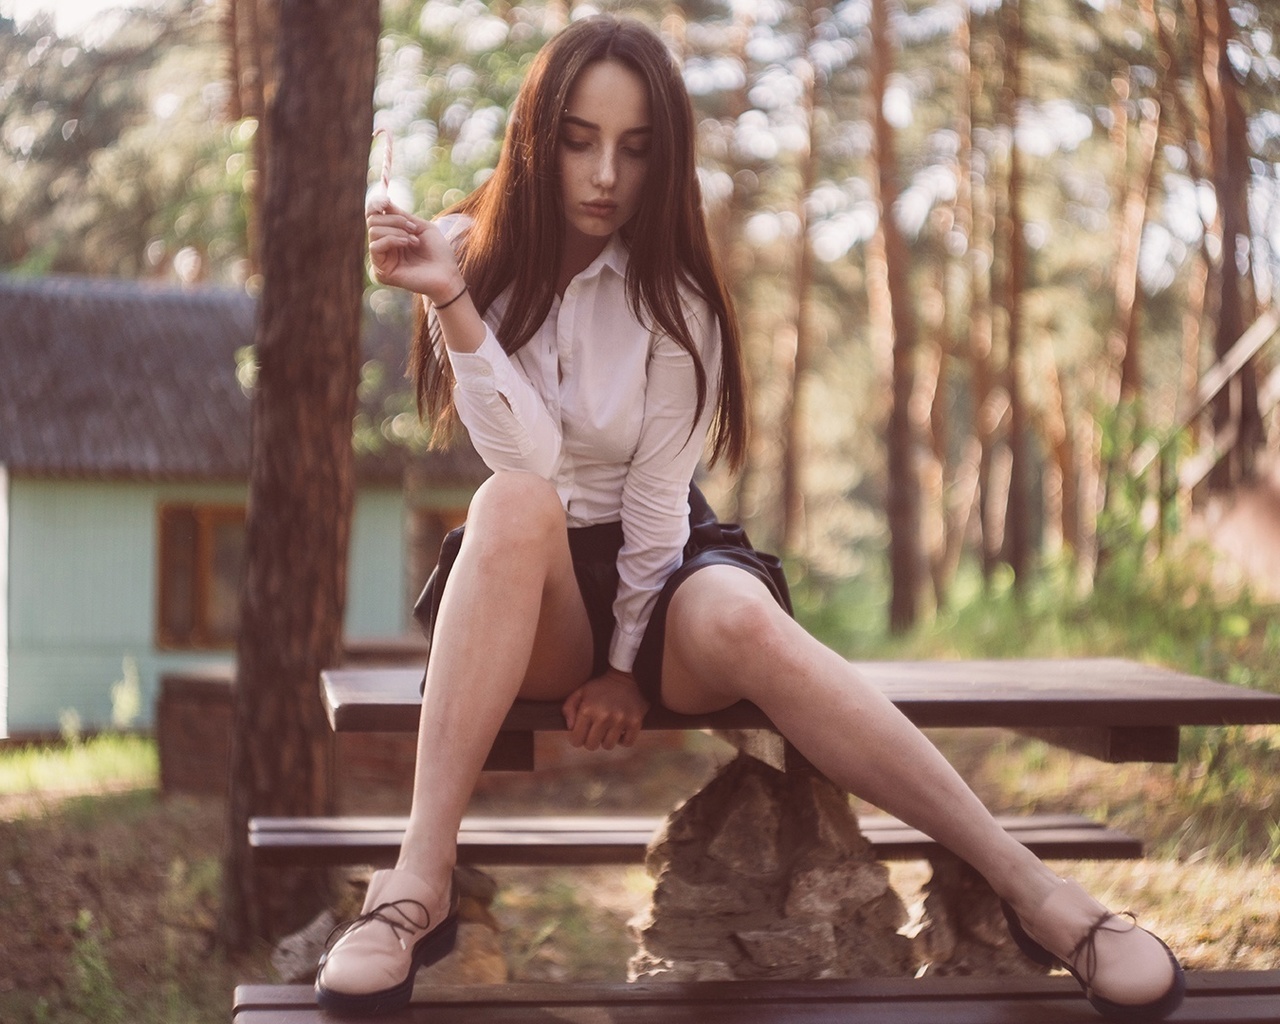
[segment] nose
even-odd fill
[[[595,167],[592,184],[601,188],[611,188],[616,181],[617,173],[617,155],[612,147],[605,146],[601,148],[600,154]]]

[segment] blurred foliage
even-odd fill
[[[432,216],[482,181],[496,158],[511,101],[536,49],[570,17],[604,8],[633,14],[662,29],[680,58],[697,113],[702,184],[712,231],[739,305],[754,402],[755,442],[740,482],[717,473],[704,483],[715,504],[750,526],[757,542],[769,547],[780,465],[779,437],[795,349],[795,264],[801,240],[812,248],[813,365],[800,385],[806,439],[804,553],[812,572],[833,577],[860,571],[882,558],[884,467],[881,438],[888,407],[888,343],[869,328],[867,250],[880,216],[869,181],[872,141],[867,95],[869,0],[815,4],[812,32],[799,0],[641,0],[577,5],[560,0],[384,0],[375,122],[394,138],[393,200]],[[1118,213],[1138,133],[1162,108],[1160,144],[1139,263],[1144,429],[1166,430],[1211,347],[1188,347],[1183,320],[1198,273],[1223,257],[1210,226],[1217,209],[1203,149],[1190,10],[1182,0],[1152,0],[1169,33],[1171,53],[1162,52],[1138,5],[1110,0],[1041,0],[1023,4],[1026,53],[1017,135],[1026,173],[1024,218],[1029,260],[1023,307],[1027,341],[1022,371],[1037,481],[1042,481],[1059,380],[1063,415],[1071,430],[1104,418]],[[227,60],[220,4],[169,2],[130,14],[110,36],[93,44],[58,38],[47,21],[0,21],[0,266],[19,273],[71,272],[232,282],[244,280],[254,121],[226,121]],[[922,331],[921,366],[949,342],[955,351],[938,389],[951,460],[959,460],[977,424],[965,327],[973,314],[968,283],[983,222],[968,229],[957,207],[963,126],[956,114],[970,87],[959,58],[965,31],[974,68],[971,183],[993,214],[1000,215],[1011,137],[996,121],[1002,60],[997,0],[899,0],[893,7],[895,62],[885,107],[896,130],[902,192],[893,214],[909,239]],[[1253,287],[1265,305],[1280,263],[1280,50],[1264,4],[1232,0],[1230,64],[1248,116]],[[395,357],[366,366],[364,388],[380,393],[381,420],[369,414],[356,426],[359,446],[424,442]],[[408,332],[405,298],[373,285],[367,294],[371,313],[388,331]],[[1137,521],[1141,494],[1120,504],[1103,530],[1121,535]],[[801,83],[806,66],[816,73],[817,108],[810,138]],[[819,157],[816,183],[800,196],[800,158],[811,144]],[[1029,511],[1050,559],[1055,543],[1039,495]],[[380,173],[381,144],[371,149],[369,181]],[[1159,91],[1167,65],[1173,91]],[[1209,339],[1212,306],[1200,326]]]
[[[66,273],[227,281],[242,276],[252,124],[227,124],[222,114],[226,87],[221,80],[219,37],[210,6],[171,0],[158,8],[132,11],[106,39],[94,42],[57,36],[48,15],[20,25],[0,18],[0,176],[7,184],[0,198],[0,267],[21,274]]]
[[[1211,554],[1190,542],[1156,561],[1146,557],[1136,545],[1118,548],[1089,592],[1083,593],[1065,561],[1047,566],[1030,586],[1016,591],[1008,573],[998,573],[992,585],[984,587],[977,567],[966,564],[959,574],[952,606],[906,636],[886,637],[874,612],[882,598],[884,584],[868,572],[856,580],[820,579],[811,574],[796,581],[793,591],[798,619],[835,649],[855,659],[903,658],[924,659],[1070,657],[1124,657],[1280,693],[1280,632],[1274,602],[1260,599],[1244,588],[1228,594],[1213,579]]]

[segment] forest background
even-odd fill
[[[1195,449],[1198,428],[1174,434],[1206,368],[1269,306],[1280,257],[1280,50],[1262,5],[1222,0],[892,2],[885,0],[645,3],[626,8],[660,25],[680,57],[698,113],[702,189],[744,326],[757,429],[745,472],[706,483],[724,517],[744,520],[759,544],[784,551],[818,586],[858,574],[887,586],[890,624],[900,630],[945,604],[966,550],[988,583],[1000,572],[1025,582],[1037,565],[1065,561],[1087,590],[1099,564],[1146,533],[1156,472],[1135,473],[1153,438],[1174,455]],[[70,38],[58,37],[49,18],[1,23],[0,267],[20,274],[85,273],[257,287],[254,197],[262,149],[257,124],[270,76],[257,64],[268,45],[254,3],[204,0],[103,16]],[[394,199],[430,216],[459,199],[493,167],[513,93],[539,44],[586,4],[386,0],[374,121],[395,139]],[[1219,487],[1241,479],[1267,429],[1251,366],[1234,400],[1243,407],[1241,455],[1215,470]],[[425,443],[404,389],[389,399],[381,422],[357,421],[357,446]],[[381,319],[407,321],[405,297],[371,285],[366,302]],[[400,376],[403,367],[365,364],[366,385]]]
[[[1170,538],[1185,508],[1138,471],[1155,445],[1183,463],[1212,423],[1178,430],[1206,368],[1270,309],[1280,241],[1280,57],[1265,6],[1221,0],[1062,0],[932,3],[849,0],[843,3],[638,3],[627,7],[661,27],[681,58],[698,113],[703,188],[716,239],[738,299],[755,397],[755,441],[743,475],[706,481],[722,515],[745,520],[756,542],[788,553],[802,617],[845,652],[874,656],[1001,656],[1069,653],[1140,655],[1241,684],[1280,688],[1280,622],[1248,597],[1222,599]],[[101,19],[65,38],[46,20],[0,23],[0,268],[18,274],[79,273],[261,289],[262,112],[270,95],[268,3],[251,0],[165,4]],[[540,43],[586,5],[383,0],[375,121],[395,139],[394,200],[431,215],[459,198],[491,168],[517,82]],[[1003,772],[987,798],[1019,810],[1088,789],[1117,823],[1141,830],[1158,856],[1274,864],[1280,852],[1273,782],[1276,730],[1188,730],[1178,766],[1146,776],[1065,768],[1042,746],[984,748],[981,771]],[[1241,440],[1207,482],[1222,488],[1249,477],[1256,456],[1277,449],[1275,390],[1254,362],[1209,414]],[[405,391],[352,431],[356,447],[427,442]],[[1225,964],[1275,947],[1253,918],[1223,934]],[[370,286],[368,314],[408,326],[404,296]],[[401,367],[365,363],[362,387],[400,377]]]

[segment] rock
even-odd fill
[[[787,917],[845,918],[856,914],[861,907],[884,894],[889,888],[887,871],[881,864],[847,862],[838,864],[819,866],[800,871],[792,876],[784,908]]]
[[[280,940],[271,954],[271,964],[284,983],[299,983],[314,980],[319,959],[328,937],[339,920],[330,909],[326,909],[309,924]]]
[[[1008,932],[997,896],[975,870],[953,857],[939,857],[932,861],[933,875],[925,887],[926,895],[921,926],[914,939],[918,957],[925,966],[924,973],[937,976],[994,975],[1043,975],[1049,969],[1036,964],[1021,954]]]
[[[648,956],[636,956],[629,965],[628,980],[632,982],[655,981],[685,982],[716,981],[735,981],[738,977],[725,961],[686,959],[675,965],[669,960],[653,958]]]
[[[849,805],[848,796],[823,777],[814,777],[809,780],[809,794],[816,817],[816,841],[820,848],[828,850],[838,858],[872,859],[874,854],[870,843],[861,832],[855,815]]]
[[[836,976],[838,953],[833,926],[829,922],[813,922],[764,930],[736,932],[735,936],[751,963],[762,971],[764,976],[775,978],[812,978]]]
[[[763,908],[765,890],[734,885],[730,880],[716,882],[691,880],[673,871],[668,871],[658,880],[653,897],[655,907],[677,908],[682,916],[731,916],[748,914]]]
[[[459,922],[457,944],[453,952],[437,963],[419,971],[414,986],[503,984],[509,980],[509,973],[499,931],[485,923],[476,923],[464,919]]]
[[[839,951],[841,967],[846,977],[885,977],[914,975],[917,971],[918,961],[912,941],[904,935],[880,930],[871,931],[877,940],[868,943],[865,936],[869,933],[864,924],[855,921],[836,929],[836,940]]]
[[[776,874],[781,866],[779,839],[780,810],[777,801],[767,790],[759,775],[746,775],[733,793],[733,798],[719,828],[706,847],[709,856],[736,874],[748,877],[764,877]]]
[[[813,978],[911,974],[916,970],[911,942],[896,932],[906,918],[905,907],[889,886],[887,872],[860,831],[846,795],[828,781],[811,773],[783,773],[742,755],[675,811],[651,846],[646,864],[656,881],[650,908],[630,923],[640,947],[628,966],[631,978]]]

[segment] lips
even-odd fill
[[[618,207],[617,203],[605,201],[596,201],[582,203],[583,210],[590,215],[598,217],[611,217],[616,211]]]

